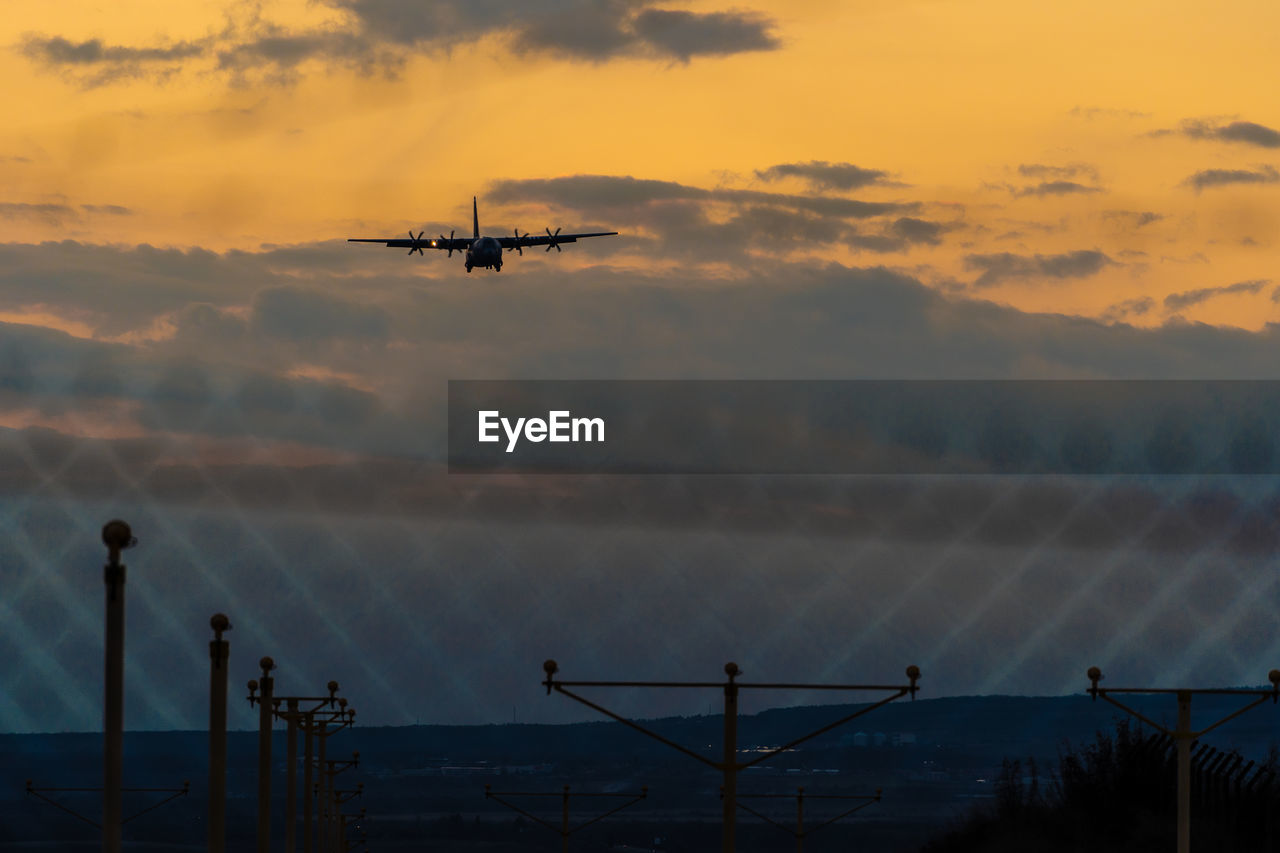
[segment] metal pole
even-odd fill
[[[269,853],[270,845],[270,804],[271,736],[273,712],[273,678],[269,675],[275,665],[271,657],[262,657],[260,661],[262,676],[259,684],[261,691],[260,700],[259,735],[258,800],[257,853]]]
[[[1192,729],[1190,716],[1191,691],[1181,690],[1177,692],[1178,716],[1176,735],[1177,763],[1177,808],[1178,812],[1177,845],[1178,853],[1190,853],[1190,749]]]
[[[229,642],[222,640],[222,633],[231,627],[228,618],[219,612],[210,619],[210,624],[215,633],[215,639],[209,643],[211,663],[210,686],[208,835],[208,853],[225,853],[226,761],[227,737],[227,698]]]
[[[562,826],[561,830],[562,844],[562,853],[568,853],[569,823],[569,812],[570,788],[566,784],[563,789],[562,800]]]
[[[803,813],[804,787],[799,787],[797,798],[797,828],[796,832],[797,846],[797,853],[803,853],[803,844],[804,832]]]
[[[304,732],[305,736],[303,797],[304,801],[304,853],[314,853],[313,829],[313,750],[314,728],[314,713],[308,710],[305,714]]]
[[[734,853],[735,847],[736,793],[737,764],[736,760],[738,687],[734,680],[740,671],[736,663],[730,662],[725,665],[724,670],[728,677],[724,690],[725,704],[724,709],[723,784],[725,793],[723,808],[722,853]]]
[[[290,697],[287,702],[288,715],[287,722],[287,780],[286,803],[286,853],[296,853],[297,793],[297,745],[298,723],[298,700]]]
[[[323,795],[324,823],[323,828],[324,840],[322,848],[323,853],[337,853],[334,834],[334,829],[336,822],[336,809],[333,802],[333,791],[335,783],[331,769],[326,761],[322,771],[322,791]]]
[[[102,845],[103,853],[120,853],[121,847],[123,764],[122,760],[123,708],[124,631],[125,627],[124,594],[127,567],[120,562],[120,551],[134,543],[129,525],[122,521],[114,520],[107,523],[102,530],[102,538],[109,550],[108,561],[104,568],[104,581],[106,586],[104,692],[104,763]]]
[[[322,719],[319,735],[319,744],[317,768],[319,788],[317,798],[317,825],[316,829],[317,839],[317,848],[319,853],[323,853],[327,850],[326,827],[325,823],[327,818],[326,779],[326,750],[328,721]]]
[[[1196,739],[1269,700],[1274,704],[1280,703],[1280,669],[1273,669],[1268,673],[1271,689],[1233,688],[1171,689],[1163,688],[1103,688],[1098,685],[1103,678],[1101,670],[1095,666],[1087,670],[1090,685],[1088,692],[1095,701],[1100,697],[1174,740],[1177,766],[1177,853],[1190,853],[1191,761],[1191,742]],[[1177,725],[1173,730],[1115,699],[1112,694],[1175,694],[1178,705]],[[1191,700],[1195,693],[1235,696],[1252,700],[1199,731],[1191,729]]]
[[[727,663],[724,669],[729,678],[725,683],[687,682],[563,681],[557,681],[554,676],[559,670],[555,660],[547,659],[542,666],[547,678],[543,682],[549,695],[554,690],[639,732],[655,739],[722,773],[724,796],[722,840],[722,853],[733,853],[737,799],[736,788],[736,774],[744,768],[754,766],[782,752],[786,751],[904,696],[914,697],[918,689],[919,669],[915,664],[906,668],[909,685],[858,685],[771,683],[752,683],[738,684],[734,679],[742,672],[734,662]],[[570,687],[634,687],[701,688],[722,687],[725,695],[724,740],[723,761],[716,762],[706,755],[692,750],[573,692]],[[893,694],[787,743],[764,751],[744,763],[737,763],[737,699],[740,688],[758,689],[801,689],[889,691]],[[1280,683],[1280,670],[1276,680]]]

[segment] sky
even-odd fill
[[[589,678],[619,667],[656,678],[715,676],[725,660],[791,680],[890,678],[916,662],[936,693],[1071,693],[1090,664],[1148,679],[1254,683],[1280,660],[1267,620],[1276,598],[1271,481],[931,482],[463,477],[442,472],[446,379],[775,378],[1276,379],[1280,310],[1276,231],[1280,178],[1276,4],[921,2],[562,0],[65,3],[7,3],[0,32],[0,472],[0,528],[4,533],[0,642],[0,731],[90,730],[100,725],[99,525],[115,515],[131,520],[129,726],[199,728],[207,615],[228,612],[236,668],[270,653],[300,686],[338,677],[370,723],[552,721],[576,714],[537,700],[542,657]],[[620,235],[508,258],[502,272],[464,272],[461,259],[346,243],[346,238],[468,233],[472,195],[485,233],[608,230]],[[632,696],[637,713],[680,709]],[[192,689],[166,674],[191,669]]]

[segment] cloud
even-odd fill
[[[774,21],[758,13],[734,10],[700,13],[654,8],[653,0],[503,0],[479,4],[468,0],[442,0],[428,4],[405,0],[332,0],[331,5],[352,13],[360,32],[380,43],[418,49],[436,49],[497,34],[509,37],[514,48],[522,52],[539,52],[573,60],[598,62],[623,57],[645,57],[686,62],[697,56],[719,56],[778,48],[781,44],[773,34]]]
[[[606,214],[613,209],[673,200],[691,200],[766,205],[791,208],[821,215],[848,218],[865,218],[915,210],[920,206],[913,203],[869,202],[844,198],[787,194],[730,188],[705,189],[673,182],[622,176],[596,175],[575,175],[550,179],[498,180],[491,185],[488,197],[497,202],[535,202],[559,205],[595,215]]]
[[[544,202],[580,209],[607,209],[675,199],[711,198],[711,191],[670,181],[634,178],[630,176],[580,175],[547,179],[499,180],[490,186],[487,198],[500,203],[532,201]]]
[[[1051,195],[1056,196],[1075,194],[1085,194],[1102,192],[1102,188],[1089,186],[1071,181],[1058,180],[1056,181],[1042,182],[1033,186],[1017,189],[1014,195],[1023,196],[1033,196],[1042,197]]]
[[[175,315],[174,320],[176,335],[184,341],[191,340],[199,344],[228,345],[246,337],[249,331],[247,322],[235,314],[208,303],[192,302],[181,308]]]
[[[1235,184],[1266,184],[1280,182],[1280,173],[1273,166],[1263,164],[1254,171],[1244,170],[1210,169],[1198,171],[1184,180],[1181,185],[1191,186],[1198,192],[1207,188],[1225,186]]]
[[[133,210],[124,206],[112,204],[99,205],[91,204],[84,204],[80,206],[85,212],[97,214],[102,214],[116,216],[127,216],[135,214]]]
[[[850,163],[830,163],[826,161],[810,161],[806,163],[778,164],[763,170],[755,170],[756,177],[765,181],[775,181],[790,177],[796,177],[804,179],[812,189],[819,191],[835,190],[846,191],[873,185],[885,185],[888,173],[882,170],[862,168]]]
[[[1243,293],[1252,294],[1257,294],[1270,283],[1269,279],[1243,281],[1223,286],[1195,289],[1171,294],[1165,297],[1164,306],[1167,311],[1178,311],[1202,303],[1218,296]]]
[[[1137,110],[1097,107],[1086,107],[1076,106],[1067,113],[1072,116],[1089,120],[1100,118],[1125,118],[1129,119],[1150,117],[1151,113]]]
[[[1165,215],[1149,211],[1134,211],[1113,210],[1104,211],[1102,215],[1105,220],[1115,221],[1136,229],[1141,228],[1149,224],[1163,220]]]
[[[631,26],[636,35],[660,55],[669,55],[687,63],[693,56],[726,55],[746,52],[775,50],[782,45],[772,33],[772,20],[760,14],[743,11],[700,13],[677,10],[647,9],[632,19]]]
[[[1008,183],[983,185],[992,188],[1004,189],[1016,197],[1034,196],[1039,197],[1097,193],[1105,191],[1100,187],[1088,185],[1071,179],[1080,176],[1087,177],[1096,184],[1099,179],[1096,167],[1085,163],[1072,163],[1064,165],[1053,165],[1037,163],[1023,163],[1016,168],[1018,173],[1022,178],[1042,179],[1037,183],[1026,186],[1016,186]]]
[[[68,205],[59,203],[0,203],[0,218],[20,220],[38,220],[55,225],[60,224],[69,218],[74,218],[76,212],[74,208]]]
[[[1096,274],[1105,267],[1116,263],[1099,250],[1077,250],[1061,254],[1025,256],[1008,253],[986,254],[970,254],[964,258],[965,269],[981,271],[981,275],[972,283],[975,288],[987,287],[1009,279],[1032,279],[1043,278],[1062,279],[1087,277]]]
[[[115,45],[105,45],[100,39],[91,39],[81,42],[73,42],[61,37],[42,38],[33,35],[24,38],[22,50],[30,58],[51,65],[92,65],[173,62],[200,55],[206,49],[201,43],[185,41],[174,45],[159,47],[134,47]]]
[[[68,222],[78,222],[84,219],[83,214],[115,216],[126,216],[134,214],[130,208],[113,204],[83,204],[74,206],[63,203],[10,203],[0,203],[0,218],[5,219],[38,221],[54,225],[61,225]]]
[[[1241,142],[1267,148],[1280,148],[1280,132],[1268,127],[1250,122],[1236,121],[1224,127],[1215,129],[1214,134],[1219,139]]]
[[[357,70],[367,75],[379,70],[390,74],[402,65],[403,58],[391,51],[379,50],[376,44],[362,34],[339,31],[321,31],[302,33],[288,33],[273,27],[244,41],[227,45],[217,50],[217,69],[232,73],[234,81],[241,84],[258,79],[251,76],[257,71],[268,74],[266,82],[281,84],[293,82],[299,65],[313,59]]]
[[[1182,122],[1179,129],[1182,134],[1190,138],[1236,142],[1266,148],[1280,148],[1280,132],[1260,124],[1246,121],[1234,121],[1224,125],[1218,124],[1210,120],[1201,120],[1193,119]]]
[[[629,11],[627,4],[615,1],[595,4],[569,3],[553,11],[549,9],[511,25],[513,47],[517,52],[550,54],[572,60],[601,62],[617,56],[625,56],[639,49],[636,36],[627,26]]]
[[[328,0],[324,4],[345,14],[346,21],[308,29],[292,29],[263,19],[257,6],[250,9],[247,19],[232,21],[220,33],[198,40],[142,45],[108,45],[97,39],[74,42],[59,36],[27,34],[20,45],[24,56],[41,67],[70,74],[86,87],[96,87],[139,77],[161,82],[194,63],[212,63],[212,70],[226,74],[233,84],[289,84],[296,80],[301,66],[310,60],[367,74],[395,75],[411,55],[447,50],[456,45],[496,37],[517,52],[544,54],[577,61],[603,62],[624,57],[686,63],[699,57],[718,57],[780,48],[773,19],[756,12],[737,10],[698,12],[655,8],[656,0],[493,0],[479,4],[470,0],[438,0],[429,4],[410,0]]]
[[[1098,318],[1104,322],[1111,323],[1119,322],[1129,317],[1144,316],[1154,308],[1155,302],[1153,298],[1145,296],[1121,301],[1108,306]]]
[[[880,253],[887,253],[899,251],[906,247],[906,242],[899,238],[884,234],[860,234],[855,232],[849,234],[846,238],[847,244],[852,248]]]
[[[851,229],[847,233],[845,239],[846,244],[856,249],[884,253],[905,251],[915,244],[939,245],[943,234],[958,226],[948,223],[941,223],[923,220],[911,217],[901,217],[885,225],[878,234],[859,233]]]
[[[925,243],[931,245],[936,245],[941,242],[941,236],[955,226],[948,224],[923,220],[911,217],[900,217],[890,226],[890,230],[893,234],[910,243]]]
[[[841,197],[788,194],[724,187],[708,189],[667,181],[639,179],[628,176],[578,175],[550,179],[500,180],[492,184],[485,198],[501,203],[535,203],[573,210],[578,217],[606,224],[622,218],[652,236],[653,243],[643,250],[652,255],[676,255],[706,262],[737,260],[836,243],[877,252],[902,251],[919,244],[937,245],[943,233],[954,226],[908,217],[879,223],[871,232],[855,228],[852,223],[914,211],[920,206],[914,203],[870,202]],[[602,251],[625,251],[632,246],[621,240]],[[651,238],[630,235],[631,240]]]
[[[1076,163],[1058,166],[1034,163],[1032,164],[1020,164],[1017,170],[1022,177],[1062,180],[1072,178],[1078,175],[1084,175],[1096,181],[1098,176],[1096,167],[1083,163]]]
[[[109,491],[86,475],[100,501],[75,500],[73,487],[51,496],[15,496],[0,504],[5,562],[17,574],[10,593],[9,646],[0,691],[24,700],[4,704],[3,730],[94,730],[101,662],[82,651],[102,639],[100,604],[73,586],[103,562],[98,532],[106,505],[130,522],[140,542],[130,553],[130,666],[144,672],[201,672],[209,612],[225,609],[234,620],[233,651],[289,649],[288,675],[299,684],[321,684],[336,674],[367,725],[501,722],[517,706],[521,722],[563,722],[579,713],[534,693],[541,658],[555,654],[569,676],[592,677],[628,660],[632,679],[704,681],[753,637],[770,637],[751,653],[758,677],[822,682],[833,672],[866,672],[865,680],[900,680],[903,659],[923,659],[931,695],[1009,692],[1063,694],[1077,675],[1065,656],[1082,645],[1115,643],[1114,667],[1148,682],[1254,683],[1267,650],[1267,543],[1274,543],[1273,501],[1246,488],[1109,487],[1092,482],[876,483],[873,478],[795,479],[640,478],[638,485],[573,478],[479,482],[393,462],[362,468],[333,464],[270,472],[247,466],[200,469],[169,464],[162,445],[67,441],[31,430],[4,432],[4,459],[32,478],[30,459],[85,460],[96,470],[134,472],[141,482]],[[197,730],[207,722],[208,703],[192,677],[153,678],[130,692],[131,728]],[[637,716],[705,712],[706,699],[685,699],[690,691],[640,691],[628,708]],[[1100,612],[1098,601],[1153,626],[1137,635]],[[240,701],[229,705],[231,729],[251,729],[253,709]],[[1200,653],[1164,665],[1160,649],[1196,648]],[[887,630],[848,631],[850,624],[889,618]],[[1223,628],[1206,639],[1197,622],[1211,617]],[[636,634],[648,637],[649,654],[635,655]],[[803,606],[805,630],[797,630],[795,606]],[[1162,584],[1172,584],[1168,596],[1150,596]],[[821,661],[797,673],[797,661]],[[828,638],[848,634],[834,651]],[[200,500],[176,498],[186,488]]]
[[[1008,689],[1056,691],[1069,676],[1039,674],[1055,652],[1098,636],[1098,599],[1142,610],[1161,578],[1183,585],[1148,613],[1153,624],[1181,626],[1176,611],[1211,594],[1258,605],[1245,613],[1266,623],[1269,598],[1251,590],[1276,549],[1275,497],[1268,483],[1037,481],[1032,478],[971,478],[962,483],[874,482],[875,478],[467,478],[440,472],[442,397],[448,378],[1095,378],[1276,377],[1280,325],[1253,332],[1188,323],[1145,329],[943,296],[910,275],[875,267],[759,262],[728,284],[685,267],[669,273],[531,263],[478,281],[436,256],[429,277],[416,256],[323,243],[249,253],[64,244],[0,247],[4,298],[36,296],[67,312],[91,307],[113,329],[150,322],[157,303],[180,331],[171,339],[113,344],[20,325],[0,325],[0,409],[9,420],[34,411],[40,425],[0,431],[0,566],[11,580],[10,635],[42,639],[53,624],[67,642],[17,644],[0,675],[0,695],[16,695],[55,658],[86,695],[0,708],[0,727],[93,728],[93,665],[81,651],[101,632],[101,612],[61,587],[71,569],[102,564],[98,526],[116,513],[130,521],[143,544],[128,559],[140,590],[135,663],[147,670],[208,666],[189,634],[216,608],[232,613],[240,648],[279,649],[308,625],[331,624],[290,663],[300,684],[336,676],[371,708],[370,724],[459,714],[473,722],[517,699],[505,676],[591,632],[606,645],[574,663],[574,671],[603,671],[641,628],[662,644],[657,677],[695,677],[765,628],[778,639],[754,666],[780,672],[856,615],[894,609],[895,637],[908,630],[941,673],[970,666],[955,686],[1005,684],[973,662],[1008,660],[992,635],[1025,637]],[[318,350],[297,337],[254,334],[255,293],[290,288],[300,311],[328,315],[352,305],[378,308],[386,316],[386,345],[367,346],[369,337],[326,338]],[[199,726],[199,696],[179,680],[138,691],[135,726]],[[660,575],[619,609],[599,598],[602,565],[614,586],[651,569]],[[437,701],[411,675],[424,667],[457,675],[463,703]],[[850,640],[849,661],[894,657],[893,639],[873,630]],[[1205,651],[1206,667],[1236,658],[1238,638],[1266,635],[1240,629]],[[802,632],[770,601],[812,602],[805,618],[822,631]],[[739,620],[687,618],[720,592]],[[522,626],[481,649],[460,641],[496,623]],[[1137,662],[1172,644],[1163,635],[1122,644]],[[1052,611],[1054,628],[1005,621]],[[805,216],[797,209],[772,206],[741,215]],[[530,609],[526,581],[532,576],[546,594]],[[852,591],[837,564],[856,568],[863,583]],[[119,424],[127,438],[84,435]],[[9,286],[31,276],[40,281],[15,294]],[[886,568],[886,547],[907,558]]]
[[[389,336],[389,320],[385,312],[375,306],[363,305],[316,292],[295,287],[275,287],[261,290],[253,298],[251,324],[255,329],[267,335],[302,341],[313,341],[334,338],[354,338],[382,341]]]
[[[1141,335],[1108,334],[1105,323],[1027,314],[977,301],[945,298],[912,277],[877,268],[856,269],[753,255],[742,276],[729,283],[690,264],[655,273],[601,267],[574,269],[533,256],[513,260],[515,275],[487,276],[483,286],[444,259],[410,260],[401,253],[325,244],[252,253],[156,250],[54,243],[35,247],[0,247],[0,264],[29,289],[7,293],[9,309],[33,305],[89,323],[128,343],[107,343],[29,326],[4,326],[7,393],[0,410],[72,413],[88,394],[125,412],[114,421],[138,430],[291,442],[336,452],[401,453],[438,458],[438,399],[447,378],[519,376],[542,378],[849,377],[850,365],[864,365],[854,375],[907,378],[1020,375],[1018,364],[1032,364],[1052,375],[1268,375],[1277,331],[1249,334],[1190,325]],[[698,238],[671,248],[669,257],[703,258],[720,239],[728,254],[751,250],[763,238],[783,252],[820,240],[846,240],[840,225],[794,209],[746,207],[722,222],[703,221],[698,207],[677,203]],[[1043,256],[970,256],[983,285],[1013,277],[1057,279],[1086,275],[1111,261],[1096,251]],[[898,217],[877,231],[850,234],[871,251],[896,251],[904,240],[937,236],[927,221]],[[280,382],[281,412],[263,403]],[[359,430],[337,430],[338,423],[360,423]],[[137,333],[154,328],[169,332],[147,337]]]
[[[145,46],[109,45],[96,38],[74,42],[59,36],[43,36],[28,33],[21,41],[21,51],[30,61],[49,69],[79,74],[82,85],[89,87],[99,86],[123,80],[146,76],[156,79],[163,79],[177,72],[184,62],[201,57],[207,53],[210,44],[204,40]]]

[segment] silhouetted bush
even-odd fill
[[[1016,851],[1089,851],[1093,853],[1168,851],[1176,846],[1176,762],[1172,739],[1162,735],[1151,735],[1123,720],[1113,734],[1098,732],[1094,742],[1075,748],[1064,745],[1046,791],[1034,760],[1005,760],[996,781],[993,804],[973,811],[962,824],[921,848],[921,853],[1012,853]],[[1220,765],[1232,769],[1215,775],[1200,767],[1193,770],[1192,851],[1216,852],[1276,850],[1280,804],[1274,784],[1280,771],[1280,752],[1274,747],[1260,767],[1229,753]]]

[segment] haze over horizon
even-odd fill
[[[897,678],[909,662],[924,669],[923,695],[1074,692],[1092,663],[1124,681],[1258,683],[1280,660],[1275,634],[1277,493],[1269,478],[923,482],[450,477],[442,472],[445,380],[468,378],[1255,378],[1280,379],[1280,278],[1275,277],[1280,123],[1269,81],[1280,75],[1274,3],[1083,3],[1043,10],[1005,2],[561,2],[358,0],[75,3],[15,3],[1,23],[4,125],[0,137],[0,635],[0,732],[100,727],[102,522],[123,516],[141,540],[129,553],[128,728],[200,727],[209,614],[230,614],[234,683],[269,653],[292,692],[337,677],[367,723],[474,722],[581,718],[539,690],[541,660],[554,656],[573,677],[714,678],[730,658],[762,677],[807,681]],[[616,229],[622,235],[510,258],[502,273],[463,272],[461,259],[346,244],[345,238],[468,233],[474,194],[483,234]],[[637,714],[668,707],[636,696]]]

